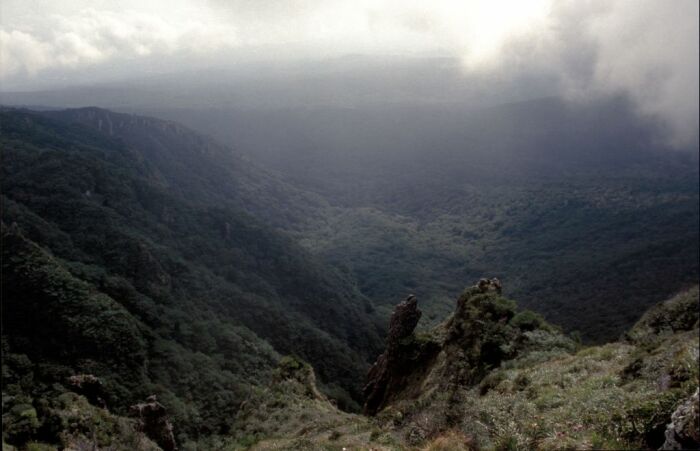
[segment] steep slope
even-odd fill
[[[232,150],[205,136],[198,134],[175,122],[148,117],[117,113],[99,108],[80,108],[43,112],[42,115],[64,123],[69,128],[79,124],[94,130],[104,136],[116,139],[137,152],[140,160],[151,172],[150,176],[171,193],[202,205],[221,206],[231,206],[246,211],[266,223],[289,231],[302,228],[310,222],[322,218],[326,204],[321,197],[305,192],[262,170]]]
[[[228,443],[230,447],[253,444],[251,449],[386,449],[454,450],[502,449],[517,450],[600,449],[694,449],[700,446],[700,416],[697,409],[697,390],[700,383],[697,286],[653,308],[630,330],[628,339],[601,346],[583,348],[530,311],[515,312],[513,302],[502,297],[494,285],[487,280],[465,290],[458,300],[453,316],[428,333],[413,333],[419,310],[414,299],[405,300],[395,310],[386,350],[370,373],[366,409],[375,415],[368,418],[344,414],[326,407],[305,388],[311,381],[302,370],[288,375],[283,382],[297,389],[282,392],[275,387],[260,388],[250,405],[239,413],[236,430],[239,438]],[[292,413],[304,405],[307,419]]]
[[[552,97],[482,107],[455,94],[453,101],[411,102],[363,102],[350,108],[328,102],[289,108],[228,106],[219,108],[150,109],[159,116],[173,118],[235,146],[253,160],[277,170],[299,186],[323,195],[335,208],[325,221],[303,234],[304,244],[315,253],[352,271],[363,293],[388,310],[398,292],[419,294],[428,321],[432,326],[451,312],[452,294],[462,288],[458,282],[495,274],[507,283],[508,294],[570,331],[578,330],[589,343],[616,340],[653,303],[697,282],[700,241],[698,145],[673,150],[663,143],[664,129],[648,117],[640,117],[627,99],[618,96],[572,103]],[[478,89],[462,81],[463,89]],[[604,283],[607,290],[594,289]]]
[[[4,386],[14,387],[12,396],[34,406],[60,393],[68,375],[87,372],[104,379],[108,406],[123,414],[129,405],[155,392],[172,414],[179,442],[228,431],[228,422],[252,384],[267,381],[279,353],[296,353],[315,365],[325,390],[350,409],[360,394],[359,382],[380,342],[370,304],[341,273],[328,268],[285,236],[241,208],[263,216],[276,208],[271,202],[292,202],[275,194],[293,195],[271,177],[250,168],[205,139],[170,123],[91,109],[47,115],[11,110],[0,112],[0,138],[3,151],[2,181],[3,287],[3,346],[9,363]],[[99,127],[99,121],[111,121],[113,129]],[[120,122],[131,125],[117,135]],[[38,424],[35,432],[49,434]]]

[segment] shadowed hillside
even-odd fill
[[[379,350],[379,333],[372,316],[372,305],[344,275],[326,266],[286,236],[252,216],[287,199],[293,192],[204,138],[171,123],[90,109],[45,115],[20,111],[3,111],[0,122],[3,153],[2,183],[3,205],[3,345],[8,361],[21,362],[11,377],[15,398],[34,406],[63,389],[67,376],[86,372],[104,379],[108,406],[123,414],[131,403],[156,392],[173,415],[180,441],[229,430],[226,419],[235,412],[250,386],[267,380],[279,353],[296,353],[315,365],[326,391],[348,409],[360,398],[360,383],[368,361]],[[52,434],[38,426],[39,433]]]

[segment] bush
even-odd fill
[[[486,394],[491,390],[497,387],[505,378],[505,373],[501,371],[493,371],[483,378],[479,386],[479,392],[482,396]]]
[[[514,327],[516,327],[524,331],[531,331],[542,327],[543,324],[545,324],[545,320],[538,314],[529,310],[525,310],[518,313],[510,320],[510,324]]]

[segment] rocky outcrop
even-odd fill
[[[498,278],[487,279],[483,278],[479,280],[476,286],[482,293],[490,292],[494,292],[500,294],[501,294],[502,290],[502,285]]]
[[[80,374],[69,377],[67,382],[70,389],[76,393],[83,396],[92,404],[102,408],[106,408],[105,395],[103,385],[99,378],[90,374]]]
[[[406,300],[396,306],[390,321],[387,344],[388,357],[391,357],[392,351],[397,348],[401,340],[411,335],[418,323],[422,315],[422,311],[417,306],[417,298],[413,295],[409,295]]]
[[[532,346],[523,331],[538,329],[539,333],[547,335],[551,333],[544,321],[534,322],[529,330],[511,322],[517,312],[515,303],[501,296],[502,286],[499,280],[484,278],[465,290],[457,300],[455,311],[448,320],[431,331],[416,336],[413,332],[421,316],[415,297],[410,296],[396,307],[390,322],[386,349],[369,371],[365,393],[364,414],[373,415],[399,400],[408,400],[420,397],[423,392],[437,390],[448,398],[460,388],[474,386],[492,369],[499,366],[502,361],[515,358],[520,351]]]
[[[383,407],[398,392],[405,386],[407,376],[415,371],[420,363],[436,353],[439,346],[425,346],[426,344],[415,341],[413,333],[421,317],[422,313],[418,307],[416,297],[410,294],[407,299],[396,306],[390,320],[386,349],[378,358],[370,370],[367,377],[367,383],[364,389],[365,400],[364,413],[368,415],[373,415]]]
[[[671,421],[667,426],[665,434],[665,441],[660,449],[665,450],[700,449],[700,405],[699,392],[697,388],[694,394],[677,408],[672,415]]]
[[[141,403],[131,406],[131,411],[138,420],[138,430],[155,442],[165,451],[172,451],[177,450],[177,448],[173,432],[173,427],[167,416],[165,407],[156,400],[156,395],[148,396],[146,403]]]

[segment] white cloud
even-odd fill
[[[622,0],[614,3],[607,13],[591,21],[588,30],[596,44],[597,52],[592,83],[606,90],[630,93],[643,113],[664,117],[672,128],[674,141],[680,145],[691,143],[697,139],[698,117],[699,76],[698,19],[698,0],[666,2],[666,7],[659,8],[659,1],[643,0]]]
[[[35,24],[27,23],[23,30],[18,28],[7,30],[4,24],[0,30],[0,56],[2,60],[2,76],[6,78],[16,76],[38,76],[42,71],[54,68],[78,68],[97,64],[114,59],[127,59],[155,55],[164,55],[186,52],[208,52],[236,44],[235,30],[201,18],[185,17],[163,17],[153,13],[134,10],[113,11],[84,8],[71,15],[56,13],[42,19]]]

